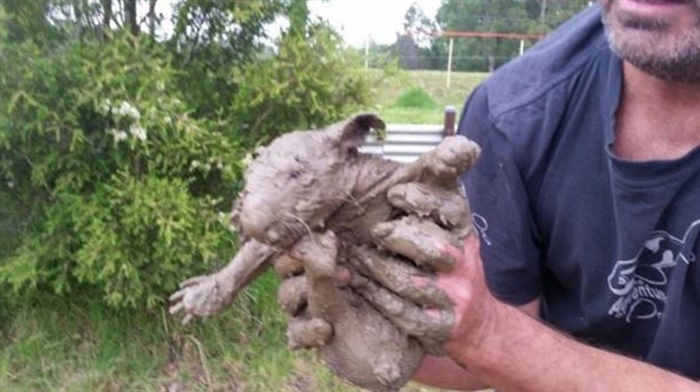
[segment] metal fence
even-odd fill
[[[435,148],[445,136],[454,134],[455,130],[455,109],[452,107],[446,107],[443,124],[388,124],[384,140],[380,141],[373,136],[369,137],[366,143],[360,150],[366,153],[379,154],[388,159],[403,162],[407,162],[414,161],[418,156]]]

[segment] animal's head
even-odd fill
[[[232,221],[244,235],[268,244],[283,247],[290,245],[314,228],[321,227],[327,217],[347,200],[356,180],[356,170],[353,164],[358,155],[358,149],[364,142],[371,129],[384,129],[385,123],[374,114],[360,114],[342,123],[335,124],[325,129],[316,131],[297,131],[280,136],[267,146],[257,149],[245,173],[245,187],[235,205]]]

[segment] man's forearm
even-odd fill
[[[629,358],[582,344],[546,326],[537,320],[510,306],[499,303],[495,307],[493,321],[483,332],[479,343],[459,353],[455,359],[495,388],[510,391],[624,391],[700,391],[700,384],[672,373]]]
[[[458,365],[448,357],[441,357],[425,356],[420,367],[414,376],[413,381],[433,387],[444,389],[463,391],[474,391],[488,388],[487,385],[479,380],[472,374]]]

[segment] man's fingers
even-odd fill
[[[353,287],[369,302],[388,318],[402,331],[420,341],[426,351],[432,354],[438,355],[442,354],[442,346],[449,337],[454,323],[454,314],[451,307],[441,308],[436,318],[436,308],[429,314],[423,309],[403,299],[386,289],[369,280],[358,276],[354,278]]]
[[[416,267],[408,263],[371,248],[362,247],[356,249],[348,260],[353,268],[358,272],[370,277],[382,286],[402,298],[421,306],[447,306],[451,303],[447,295],[435,286],[429,276]]]
[[[280,285],[278,289],[278,301],[283,311],[290,316],[294,316],[300,313],[307,306],[307,282],[306,277],[302,275],[303,276],[297,276],[284,280]]]
[[[414,213],[421,217],[429,217],[439,224],[451,230],[455,229],[463,231],[471,226],[471,215],[464,191],[459,188],[448,189],[431,184],[414,182],[395,185],[389,189],[387,196],[390,203],[394,206],[408,213]]]
[[[352,273],[347,267],[341,266],[337,266],[335,272],[334,278],[337,287],[342,288],[347,286],[351,283],[352,277]]]
[[[460,275],[471,268],[480,268],[480,265],[470,264],[466,260],[479,260],[479,240],[475,233],[466,237],[463,241],[461,246],[456,246],[452,244],[436,238],[433,241],[433,245],[443,254],[457,261],[455,264],[453,273],[456,275]]]
[[[375,240],[380,246],[403,256],[419,265],[440,271],[447,272],[451,270],[454,259],[448,256],[435,246],[435,238],[452,243],[458,244],[461,240],[431,221],[417,218],[413,216],[407,216],[400,220],[378,223],[371,232]]]
[[[287,334],[289,347],[293,350],[303,348],[307,348],[320,347],[326,344],[331,338],[333,331],[332,326],[324,320],[317,318],[307,319],[295,318],[291,318],[288,323]]]
[[[192,314],[187,314],[183,319],[181,324],[184,326],[190,323],[191,321],[194,317]]]

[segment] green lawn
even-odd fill
[[[375,104],[373,108],[387,123],[402,123],[421,124],[442,123],[445,107],[453,106],[459,114],[466,98],[473,89],[489,75],[485,73],[475,73],[453,72],[450,79],[450,88],[447,87],[447,73],[443,71],[401,71],[399,74],[383,81],[375,86]],[[432,99],[434,105],[423,107],[407,107],[396,103],[403,94],[416,87],[425,91]]]

